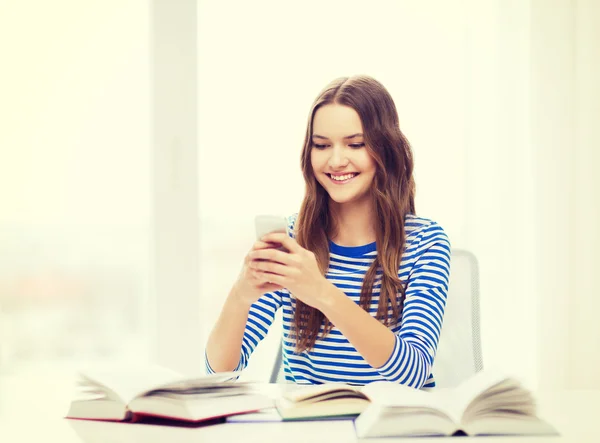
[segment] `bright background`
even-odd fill
[[[0,0],[0,387],[43,374],[63,375],[89,361],[112,360],[154,361],[187,372],[203,372],[204,343],[253,239],[253,218],[257,213],[289,214],[297,212],[304,192],[299,156],[309,108],[318,91],[333,78],[365,72],[381,81],[395,98],[402,129],[414,147],[418,213],[441,223],[455,247],[472,250],[480,261],[484,365],[511,370],[533,386],[600,387],[599,293],[592,279],[598,268],[600,183],[597,177],[600,109],[600,3],[593,0],[439,0],[353,1],[304,1],[301,7],[272,0],[245,2],[139,0],[27,2]],[[267,380],[277,341],[275,329],[253,358],[245,377]],[[0,414],[6,413],[17,392],[0,394]]]

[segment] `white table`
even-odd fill
[[[38,385],[29,381],[20,386],[18,382],[5,378],[0,385],[0,442],[84,442],[88,443],[129,442],[209,442],[223,443],[239,441],[244,443],[257,442],[307,443],[312,442],[356,442],[352,421],[327,421],[280,423],[257,423],[247,424],[235,423],[220,424],[196,428],[167,427],[150,425],[66,420],[62,417],[66,412],[69,391],[65,385],[58,382],[50,383],[48,379],[40,380]],[[537,393],[540,414],[562,433],[557,437],[486,437],[469,439],[469,441],[502,442],[549,442],[600,443],[600,391],[562,391]],[[416,439],[376,439],[377,443],[389,443],[397,441],[428,442],[440,443],[440,438],[420,438]],[[3,402],[2,398],[12,398],[11,403]]]

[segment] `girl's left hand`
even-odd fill
[[[292,295],[306,304],[319,310],[325,301],[326,289],[329,283],[320,271],[314,253],[301,247],[295,240],[285,233],[270,233],[260,239],[265,242],[279,244],[290,252],[285,252],[272,248],[252,251],[249,255],[251,259],[249,266],[257,272],[259,279],[262,274],[264,282],[270,282],[288,289]]]

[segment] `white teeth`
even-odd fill
[[[354,177],[357,174],[345,174],[347,175],[339,176],[330,175],[332,179],[336,180],[337,181],[344,181]]]

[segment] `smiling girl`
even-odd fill
[[[319,94],[310,111],[301,161],[306,187],[306,193],[299,212],[289,218],[289,234],[271,233],[255,243],[245,260],[241,274],[231,290],[207,343],[206,358],[208,372],[239,371],[245,368],[254,349],[265,336],[278,309],[283,308],[283,362],[286,380],[298,383],[342,382],[360,384],[386,380],[418,388],[436,386],[431,371],[442,326],[449,278],[450,242],[438,223],[415,215],[412,151],[400,129],[396,107],[388,91],[375,79],[365,76],[335,79]]]

